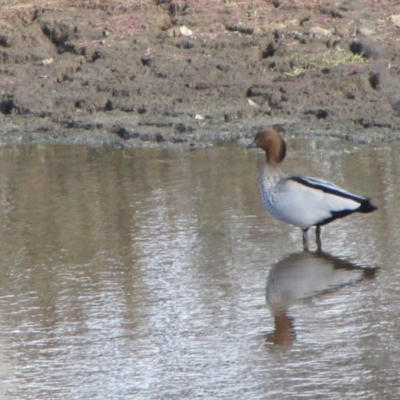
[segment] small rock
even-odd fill
[[[276,8],[279,8],[284,2],[280,0],[273,0],[271,1],[272,5]]]
[[[143,57],[141,57],[141,61],[143,66],[151,66],[151,65],[153,61],[151,57],[145,56]]]
[[[49,65],[53,63],[54,59],[53,58],[50,58],[42,60],[42,65]]]
[[[179,29],[180,32],[182,36],[191,36],[193,35],[193,31],[188,28],[185,26],[181,26]]]
[[[84,56],[87,62],[94,62],[98,59],[106,57],[105,56],[105,54],[101,51],[92,46],[87,46],[89,47],[82,47],[80,50],[80,55]]]
[[[250,26],[243,25],[239,23],[240,24],[230,24],[226,25],[226,30],[236,32],[247,35],[252,35],[254,31],[254,27]]]
[[[381,83],[381,75],[378,71],[378,73],[371,73],[370,77],[369,78],[369,82],[372,88],[376,90],[379,89],[380,89]]]
[[[195,116],[195,120],[204,120],[205,119],[204,116],[200,115],[201,114],[196,114]]]
[[[321,38],[329,38],[332,34],[332,30],[328,29],[326,29],[316,26],[309,28],[308,34],[313,37],[318,39]]]
[[[79,54],[79,52],[74,44],[70,42],[67,42],[58,46],[57,47],[57,52],[58,54],[62,54],[67,52],[73,54]]]
[[[329,15],[334,18],[342,18],[344,17],[343,13],[339,9],[333,8],[327,8],[322,10],[323,13]]]
[[[162,134],[158,133],[157,132],[156,138],[156,142],[159,143],[164,142],[166,141]]]
[[[190,29],[183,25],[184,26],[179,27],[175,27],[171,28],[166,31],[167,36],[172,37],[177,37],[184,36],[188,37],[193,35],[193,31],[190,30]]]
[[[190,49],[194,47],[194,43],[188,40],[185,40],[181,42],[176,44],[176,47],[186,49]]]
[[[360,27],[357,32],[364,36],[370,36],[376,33],[376,32],[373,28],[365,27]]]
[[[143,105],[138,108],[138,113],[141,114],[145,114],[147,111],[147,109],[145,105]]]
[[[64,44],[64,43],[74,35],[74,26],[70,25],[55,20],[53,21],[41,21],[41,28],[44,34],[49,37],[50,40],[57,46]]]
[[[140,134],[136,132],[131,132],[125,128],[124,127],[120,127],[115,133],[120,137],[125,140],[132,139],[136,139],[140,137]]]
[[[12,45],[12,41],[11,37],[7,35],[1,34],[0,37],[0,46],[5,47],[11,47]]]
[[[108,99],[104,107],[104,111],[111,111],[115,108],[114,107],[113,103],[111,99]]]
[[[99,50],[95,50],[92,56],[92,62],[94,62],[99,59],[102,58],[106,57],[105,56],[103,52]]]
[[[263,49],[262,54],[262,58],[266,58],[274,56],[279,47],[279,43],[275,42],[276,41],[272,41]]]
[[[259,106],[256,102],[248,98],[247,99],[247,100],[250,106],[252,106],[258,108]]]
[[[99,123],[86,123],[78,120],[72,119],[70,119],[65,122],[65,127],[66,127],[70,129],[81,129],[88,130],[101,129],[103,128],[103,124]]]
[[[204,82],[199,82],[195,84],[194,89],[197,90],[205,90],[209,88],[209,84],[208,84]]]
[[[367,59],[376,58],[378,57],[378,53],[369,43],[358,41],[353,41],[350,45],[350,50],[353,54],[358,55],[360,55]]]
[[[82,109],[84,109],[86,105],[87,104],[85,99],[78,99],[80,100],[76,100],[74,104],[75,108]]]
[[[9,94],[4,94],[0,100],[0,112],[3,114],[11,114],[16,108],[16,104],[13,96]]]
[[[400,15],[391,15],[389,18],[391,23],[397,27],[400,27]]]
[[[328,117],[328,111],[323,109],[318,109],[314,110],[308,110],[304,111],[304,115],[309,115],[309,114],[313,115],[318,119],[324,119]]]
[[[273,90],[273,86],[268,84],[260,84],[258,85],[254,85],[248,88],[246,92],[246,94],[247,98],[252,97],[260,97],[265,100],[269,99]]]

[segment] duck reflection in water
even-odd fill
[[[268,334],[266,338],[268,342],[279,345],[291,345],[296,339],[295,327],[293,318],[288,315],[288,311],[291,305],[295,304],[318,295],[332,291],[346,285],[353,284],[365,278],[374,278],[377,268],[370,267],[366,268],[320,251],[315,253],[309,252],[293,253],[273,265],[268,275],[266,289],[266,301],[274,320],[275,327],[273,332]]]

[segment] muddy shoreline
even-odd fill
[[[243,142],[262,126],[275,124],[288,135],[337,137],[360,142],[400,140],[400,5],[395,1],[341,1],[337,2],[293,1],[212,2],[208,1],[88,1],[80,5],[72,1],[20,2],[12,5],[0,0],[0,144],[37,143],[62,143],[130,147],[179,146],[194,148],[224,142]]]

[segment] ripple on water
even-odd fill
[[[301,232],[267,216],[258,197],[257,177],[265,156],[238,148],[211,148],[194,152],[151,150],[113,150],[55,146],[0,148],[0,286],[0,318],[3,328],[0,337],[1,398],[16,399],[48,398],[99,399],[219,398],[284,399],[347,398],[362,399],[399,397],[398,372],[400,368],[398,301],[399,216],[396,197],[399,172],[397,145],[350,145],[335,141],[289,141],[292,150],[283,168],[325,178],[373,198],[380,210],[372,215],[344,219],[322,229],[324,255],[301,255]],[[380,270],[368,275],[377,266]]]

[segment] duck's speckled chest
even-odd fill
[[[284,180],[285,176],[280,170],[276,170],[271,171],[266,165],[260,177],[259,181],[261,196],[263,204],[267,211],[273,215],[274,215],[274,195],[279,189],[280,183]]]

